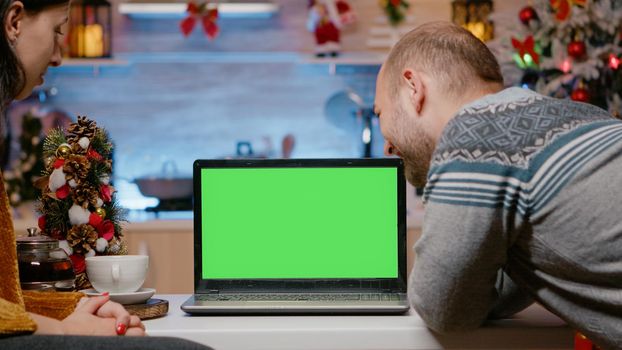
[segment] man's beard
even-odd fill
[[[398,148],[405,165],[405,176],[408,182],[417,188],[424,188],[427,181],[427,176],[435,146],[435,142],[429,135],[425,133],[420,124],[410,120],[403,109],[398,108],[397,113],[394,133],[395,139],[394,145]]]

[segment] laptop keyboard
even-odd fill
[[[231,294],[204,294],[196,295],[195,298],[200,301],[359,301],[398,301],[406,299],[404,294],[384,293],[364,293],[360,294],[356,293],[334,294],[316,293],[303,294],[295,293],[291,294],[289,293],[253,294],[249,293]]]

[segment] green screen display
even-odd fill
[[[202,243],[202,277],[208,279],[256,279],[279,278],[323,279],[338,278],[396,278],[398,274],[397,224],[397,170],[393,168],[229,168],[201,169]]]

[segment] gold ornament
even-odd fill
[[[57,149],[56,152],[56,156],[61,158],[65,158],[69,156],[71,154],[71,150],[72,150],[70,145],[66,143],[62,143]]]
[[[106,213],[105,209],[104,209],[100,207],[95,209],[95,213],[103,219],[106,217]]]

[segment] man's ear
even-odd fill
[[[10,6],[7,12],[5,19],[5,23],[3,23],[5,32],[10,43],[14,44],[17,39],[21,33],[21,30],[23,19],[25,16],[25,11],[23,3],[20,1],[13,1]]]
[[[407,85],[408,89],[408,93],[409,99],[418,114],[420,114],[423,108],[425,101],[426,94],[425,87],[422,77],[419,73],[407,68],[402,72],[402,78]]]

